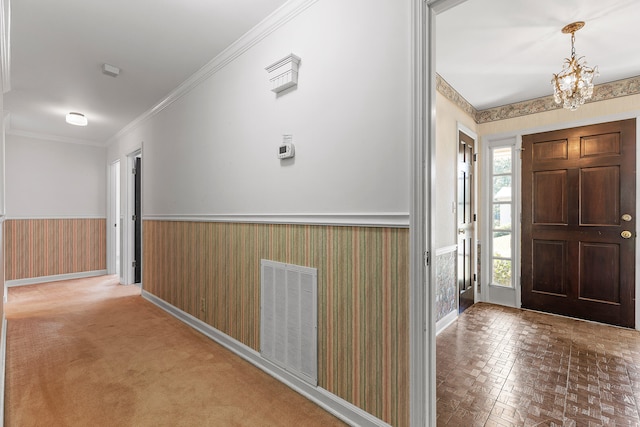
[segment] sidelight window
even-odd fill
[[[514,250],[514,243],[513,214],[516,210],[514,204],[514,156],[515,150],[513,145],[507,146],[494,146],[490,148],[492,199],[491,204],[491,234],[490,238],[491,268],[491,285],[510,288],[514,286],[513,270]]]

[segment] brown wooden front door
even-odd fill
[[[628,327],[635,326],[635,133],[635,119],[523,136],[522,186],[522,307]]]

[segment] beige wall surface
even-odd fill
[[[457,214],[453,211],[453,207],[458,202],[456,193],[457,183],[458,123],[473,131],[477,133],[477,126],[474,119],[441,94],[437,92],[436,99],[436,176],[434,185],[435,191],[435,209],[436,223],[435,238],[436,248],[444,247],[457,244]],[[480,152],[479,147],[475,150]]]

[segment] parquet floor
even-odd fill
[[[457,321],[437,337],[437,426],[640,426],[640,333],[636,331],[511,308],[480,303],[466,310]]]

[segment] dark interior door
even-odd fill
[[[142,227],[141,208],[141,157],[135,157],[135,175],[134,208],[134,258],[134,283],[141,283],[141,249],[142,235],[141,231]]]
[[[473,268],[474,258],[473,253],[474,219],[473,172],[474,140],[463,132],[459,132],[458,177],[458,277],[459,303],[459,312],[461,313],[474,303],[473,276]]]
[[[635,119],[523,136],[522,188],[522,307],[634,328],[635,317]]]

